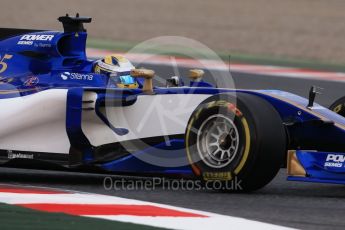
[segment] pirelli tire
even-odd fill
[[[283,164],[286,157],[287,147],[287,141],[286,132],[280,116],[273,106],[262,98],[254,95],[243,93],[237,93],[236,98],[232,95],[222,94],[210,98],[201,104],[193,113],[188,123],[186,131],[186,152],[194,174],[204,182],[208,187],[213,186],[213,189],[240,192],[246,192],[256,190],[261,188],[270,182],[275,176]],[[212,151],[218,151],[216,154]],[[213,144],[214,148],[210,148]]]
[[[342,116],[345,117],[345,97],[343,97],[337,100],[331,105],[329,109],[332,110],[332,111],[337,113]]]

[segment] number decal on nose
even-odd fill
[[[8,67],[7,63],[5,62],[6,58],[7,60],[12,58],[13,56],[14,55],[5,54],[1,60],[0,63],[1,66],[0,73],[3,73]]]

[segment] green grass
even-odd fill
[[[42,212],[29,209],[17,206],[4,204],[0,204],[0,230],[27,230],[31,229],[36,230],[79,230],[77,229],[86,230],[106,230],[110,229],[133,230],[157,230],[162,228],[157,228],[148,226],[129,223],[106,220],[85,217],[73,216],[65,214],[59,213],[54,213]]]
[[[217,52],[218,56],[225,61],[229,61],[229,54],[231,57],[231,62],[236,62],[249,64],[270,65],[280,66],[312,69],[316,70],[333,71],[345,72],[345,64],[341,63],[329,63],[316,60],[307,60],[287,58],[280,57],[276,57],[269,55],[256,55],[237,53],[232,53],[230,54],[222,52]],[[92,38],[88,40],[87,45],[89,47],[101,49],[111,50],[119,52],[126,52],[133,48],[137,44],[133,42],[115,42],[107,40],[97,39]],[[151,53],[157,53],[174,56],[185,57],[189,55],[181,55],[178,49],[173,47],[165,48],[164,50],[160,49],[151,48],[147,47],[146,52]],[[201,57],[205,57],[202,51],[200,51]],[[184,52],[187,50],[183,50]]]

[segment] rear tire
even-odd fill
[[[345,97],[343,97],[339,99],[332,104],[329,109],[333,111],[334,112],[335,112],[344,117],[345,117]]]
[[[277,173],[282,165],[286,155],[286,136],[285,129],[280,116],[273,106],[263,99],[257,96],[244,93],[237,93],[237,98],[225,94],[217,95],[208,99],[199,106],[192,115],[189,121],[186,132],[186,152],[193,171],[196,176],[207,184],[215,181],[222,184],[221,188],[217,187],[216,189],[240,192],[256,190],[261,188],[271,181]],[[234,186],[234,182],[241,186]]]

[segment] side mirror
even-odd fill
[[[156,73],[152,70],[146,69],[134,69],[130,71],[130,75],[135,78],[144,78],[143,92],[150,94],[153,94],[153,84],[152,80],[155,74]]]
[[[172,76],[171,78],[166,80],[166,86],[167,88],[172,87],[177,87],[181,85],[181,80],[179,76]]]

